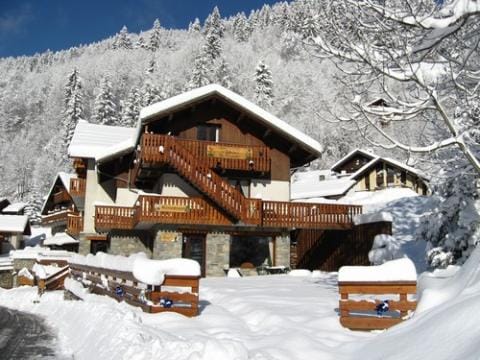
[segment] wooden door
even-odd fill
[[[205,275],[205,271],[206,249],[206,234],[183,234],[183,240],[182,257],[191,259],[196,261],[200,264],[202,277],[206,276]]]

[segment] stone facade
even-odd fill
[[[147,232],[127,232],[115,231],[110,234],[110,246],[109,253],[114,255],[118,255],[127,256],[131,254],[140,252],[144,252],[147,256],[152,257],[153,244],[153,240],[151,235]]]
[[[290,267],[290,235],[286,234],[275,237],[275,262],[274,262],[276,266],[283,266]]]
[[[9,289],[13,287],[13,279],[14,277],[11,270],[7,271],[1,271],[0,274],[0,288],[2,288]]]
[[[177,232],[165,231],[159,230],[156,235],[153,248],[153,258],[155,259],[164,260],[174,258],[182,258],[182,234]]]
[[[14,259],[13,261],[13,265],[15,272],[17,272],[24,268],[29,269],[27,270],[31,271],[36,261],[35,259]]]
[[[86,255],[90,253],[91,244],[90,240],[87,240],[84,235],[81,234],[79,238],[79,248],[78,250],[79,254],[84,255]]]
[[[230,255],[230,235],[223,233],[208,233],[206,239],[206,276],[224,276],[225,274],[224,269],[229,267]]]

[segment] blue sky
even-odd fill
[[[265,3],[273,4],[278,1],[260,0],[29,0],[0,0],[0,57],[25,55],[29,55],[49,49],[54,51],[100,40],[117,33],[125,24],[131,32],[137,32],[151,28],[155,18],[159,18],[162,26],[170,28],[186,28],[189,22],[198,16],[202,22],[216,4],[219,8],[222,16],[228,16],[244,10],[248,15],[251,9],[259,8]]]

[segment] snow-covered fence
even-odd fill
[[[363,330],[386,329],[401,322],[408,316],[408,312],[416,309],[416,301],[411,299],[411,295],[416,294],[416,272],[414,264],[407,257],[389,262],[379,266],[364,267],[360,266],[348,266],[340,268],[338,282],[340,297],[339,305],[340,319],[342,326],[355,330]],[[362,300],[355,300],[350,297],[361,295]]]
[[[89,288],[92,293],[100,295],[106,295],[120,301],[124,301],[133,306],[141,307],[143,311],[151,313],[157,313],[166,311],[179,313],[190,317],[198,315],[199,291],[199,275],[170,275],[166,274],[161,285],[154,285],[139,281],[133,272],[110,269],[80,264],[71,263],[70,266],[71,277]]]
[[[33,270],[34,270],[39,293],[41,294],[45,292],[45,291],[60,290],[64,288],[64,283],[65,279],[69,274],[69,267],[67,266],[60,268],[53,269],[53,271],[51,271],[52,266],[48,266],[48,270],[49,269],[51,273],[49,274],[44,270],[47,266],[35,265]]]

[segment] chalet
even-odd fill
[[[292,199],[298,200],[315,198],[338,199],[349,193],[364,191],[373,191],[395,187],[409,188],[421,195],[428,195],[428,179],[418,170],[387,157],[381,157],[367,151],[356,149],[337,162],[328,170],[314,171],[294,174],[292,184]]]
[[[24,240],[25,237],[31,235],[31,231],[29,221],[27,216],[23,215],[5,215],[1,214],[0,217],[0,254],[7,253],[11,250],[23,248]]]
[[[354,216],[362,212],[360,206],[333,204],[292,203],[290,193],[290,173],[292,169],[306,164],[321,155],[322,147],[318,142],[240,96],[218,85],[209,85],[154,104],[141,110],[138,125],[135,129],[78,122],[68,151],[77,174],[68,180],[57,177],[44,207],[44,220],[62,213],[61,221],[69,233],[79,239],[79,252],[85,254],[100,251],[122,255],[142,251],[157,259],[184,257],[198,260],[205,276],[222,276],[227,268],[236,267],[253,269],[266,266],[296,266],[332,269],[344,264],[368,263],[367,255],[374,234],[370,231],[369,240],[362,242],[353,222]],[[69,230],[70,219],[76,219],[77,235]],[[60,199],[65,191],[70,195]],[[313,256],[321,251],[321,257]]]

